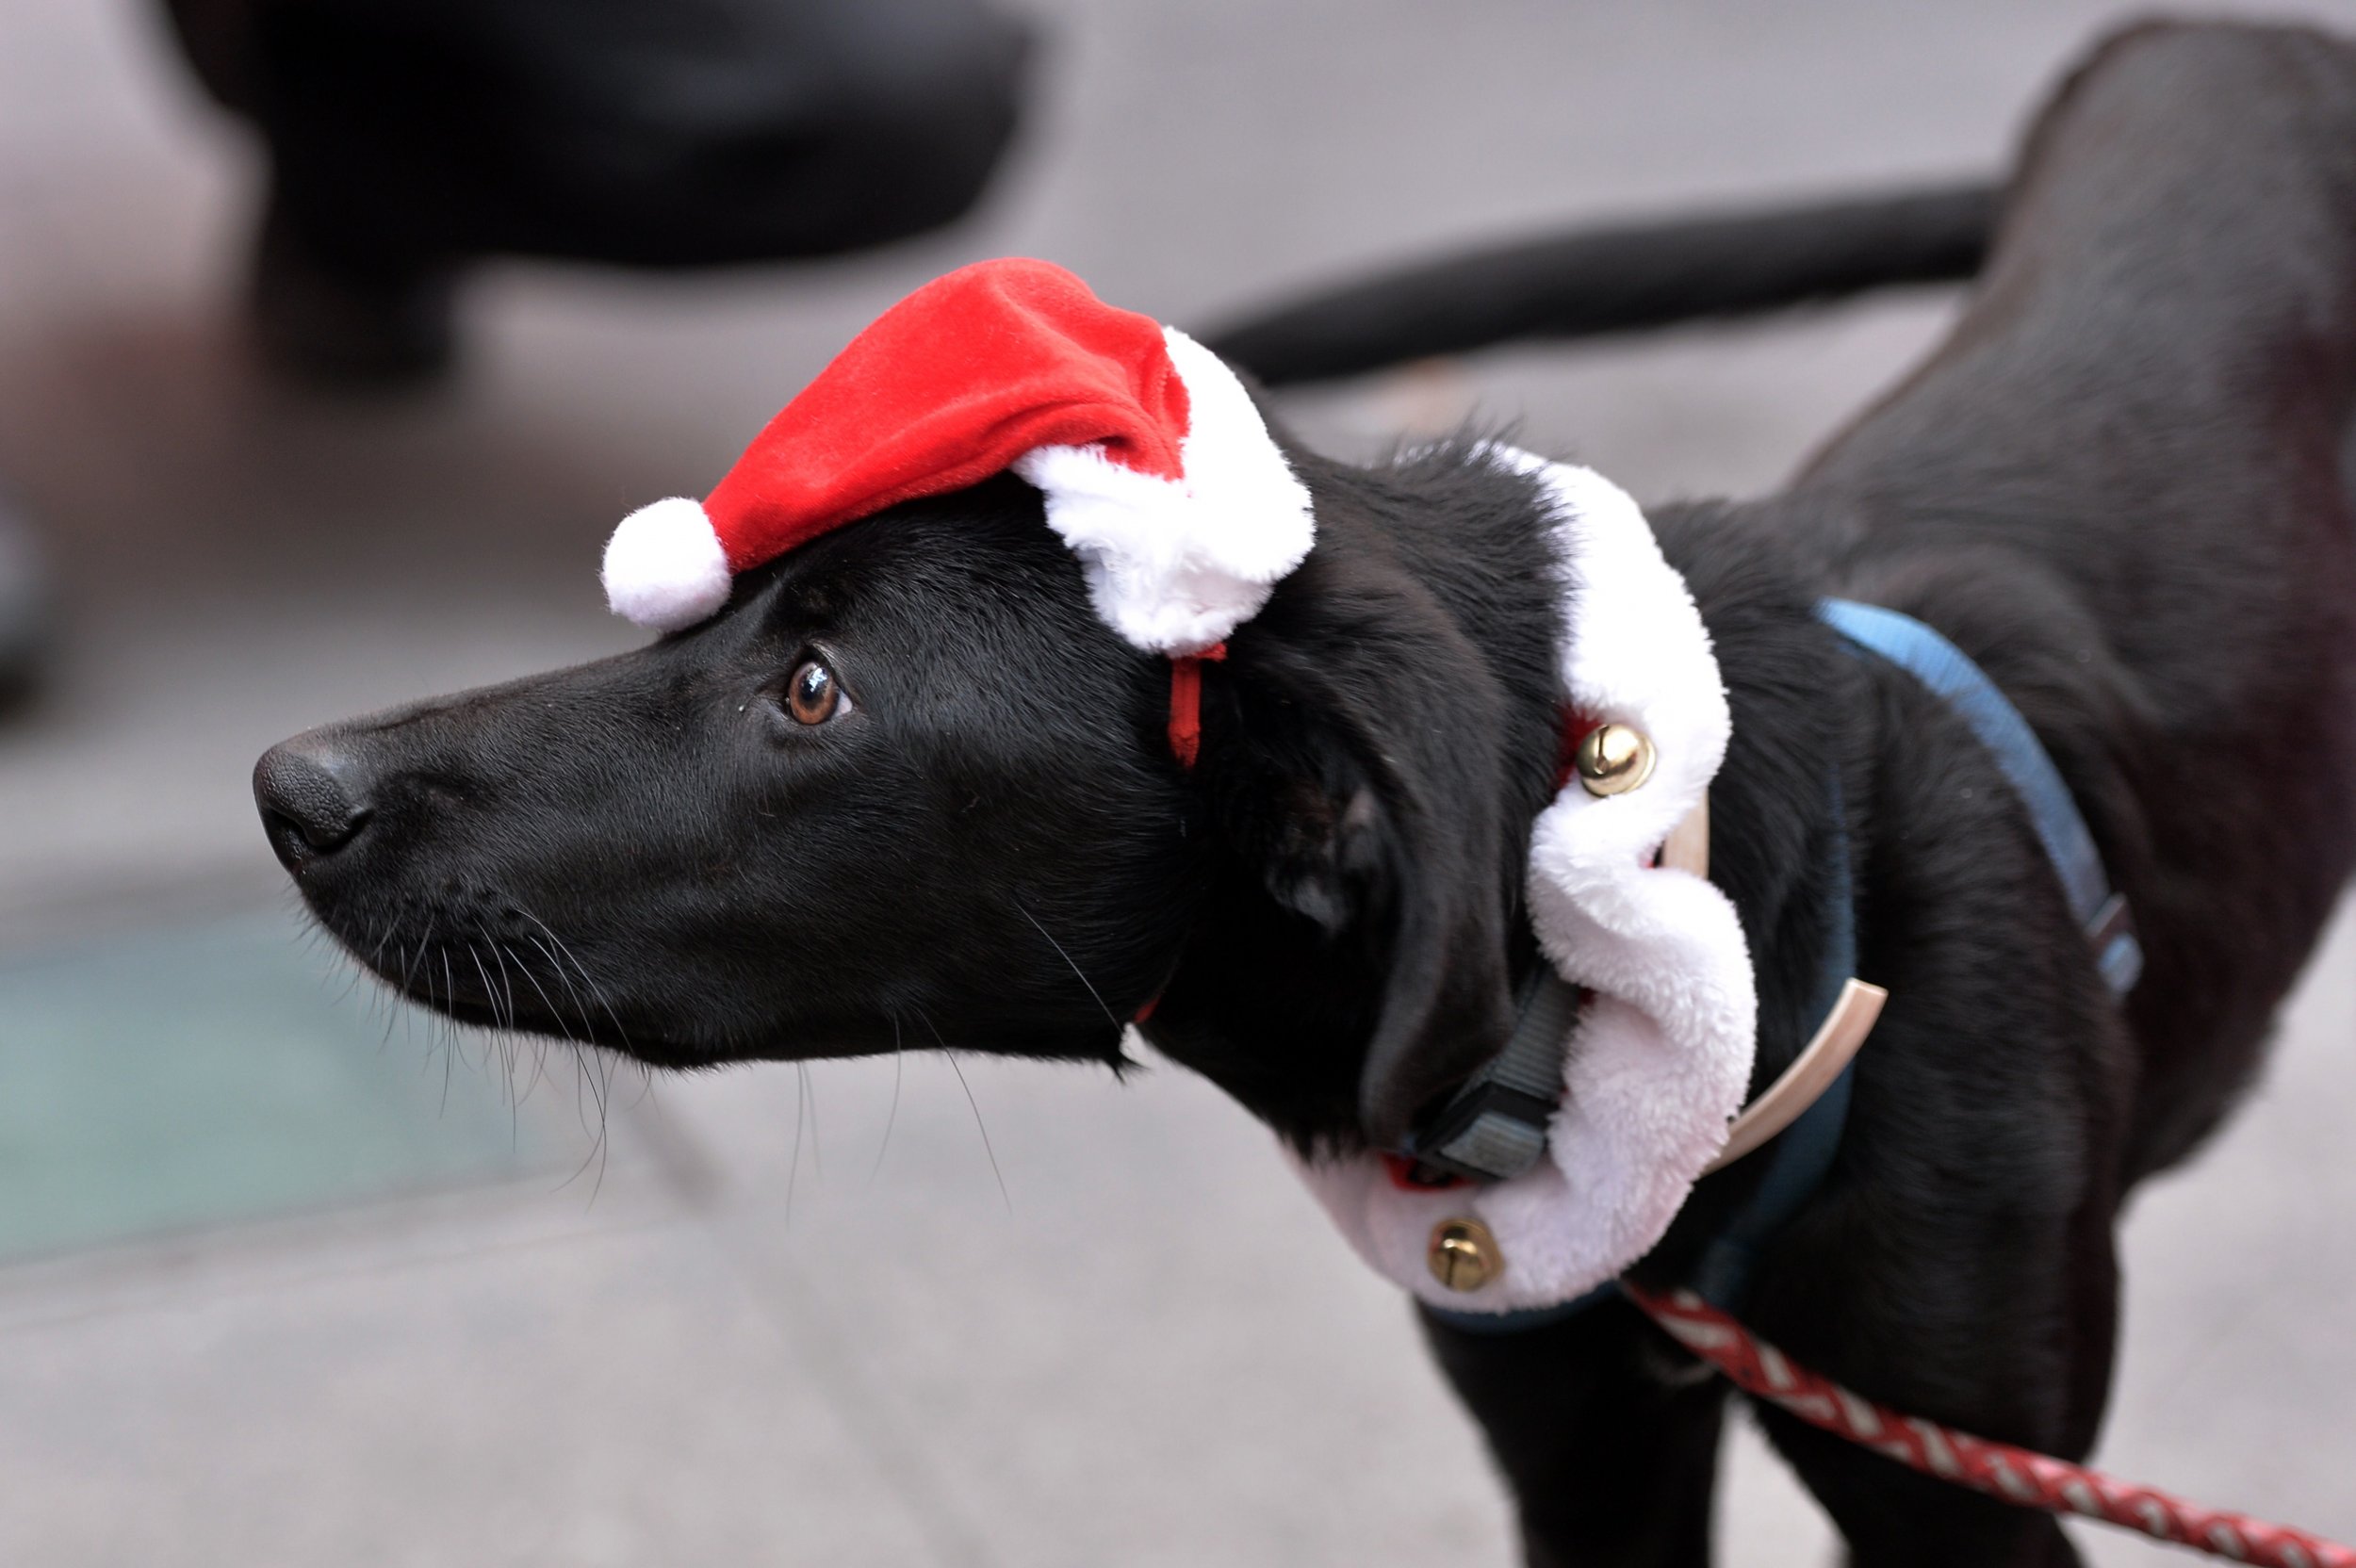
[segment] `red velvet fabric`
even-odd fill
[[[960,489],[992,476],[1036,447],[1104,443],[1110,458],[1149,475],[1176,481],[1189,413],[1186,392],[1166,351],[1161,327],[1148,317],[1104,305],[1076,276],[1047,262],[1011,257],[967,266],[917,289],[865,329],[770,422],[703,503],[733,572],[764,563],[819,534],[907,499]]]

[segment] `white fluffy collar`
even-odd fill
[[[1654,862],[1669,834],[1699,805],[1723,760],[1730,730],[1729,709],[1708,633],[1682,580],[1667,564],[1633,499],[1595,472],[1495,447],[1494,458],[1543,481],[1553,503],[1565,611],[1558,653],[1565,702],[1588,719],[1631,725],[1652,738],[1659,758],[1649,781],[1625,794],[1597,798],[1572,781],[1535,820],[1530,847],[1529,908],[1545,955],[1565,979],[1588,991],[1565,1054],[1562,1098],[1549,1128],[1546,1157],[1527,1173],[1497,1184],[1434,1189],[1404,1186],[1375,1153],[1294,1164],[1347,1237],[1372,1267],[1431,1304],[1459,1311],[1501,1313],[1561,1304],[1616,1276],[1657,1244],[1723,1146],[1751,1075],[1757,1000],[1747,947],[1732,903],[1705,878]],[[1426,1263],[1435,1226],[1470,1217],[1493,1234],[1504,1268],[1470,1293],[1442,1286]]]

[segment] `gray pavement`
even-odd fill
[[[631,504],[709,482],[763,417],[877,308],[949,264],[1015,251],[1064,260],[1113,299],[1181,322],[1366,259],[1571,215],[1848,188],[1992,167],[2033,99],[2111,10],[2074,0],[1920,9],[1823,0],[1644,7],[1060,0],[1039,122],[979,221],[880,257],[685,284],[516,265],[487,275],[469,300],[473,373],[446,398],[319,406],[264,384],[243,364],[227,309],[255,174],[253,150],[202,108],[144,10],[119,0],[20,0],[0,14],[0,466],[50,525],[70,592],[71,633],[54,698],[0,737],[0,960],[282,907],[244,782],[262,745],[322,718],[630,645],[593,584],[599,540]],[[1164,1067],[1126,1087],[1075,1070],[970,1063],[911,1058],[811,1070],[767,1069],[646,1086],[625,1077],[595,1162],[0,1267],[0,1561],[14,1564],[1366,1564],[1506,1561],[1507,1522],[1470,1430],[1424,1364],[1403,1306],[1343,1252],[1253,1126],[1205,1086]],[[2209,1156],[2144,1195],[2129,1225],[2126,1349],[2102,1462],[2193,1494],[2356,1537],[2356,1349],[2345,1329],[2356,1283],[2356,923],[2344,918],[2289,1014],[2274,1071]],[[1478,404],[1654,497],[1761,490],[1939,333],[1937,298],[1574,353],[1523,353],[1294,402],[1302,427],[1345,451]],[[1825,1560],[1829,1534],[1753,1436],[1742,1436],[1720,1532],[1738,1565]],[[565,1121],[581,1086],[563,1062],[522,1115]],[[2100,1563],[2161,1562],[2160,1549],[2087,1538]]]

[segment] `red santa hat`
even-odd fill
[[[1261,608],[1274,584],[1302,561],[1313,540],[1311,504],[1240,382],[1223,363],[1174,329],[1103,303],[1071,272],[1039,260],[1007,259],[971,265],[926,285],[879,317],[774,418],[701,504],[681,497],[657,501],[626,516],[606,547],[602,578],[613,610],[633,622],[669,631],[707,618],[727,601],[732,578],[830,530],[909,499],[954,491],[1010,469],[1044,493],[1046,520],[1082,561],[1098,614],[1134,646],[1184,658],[1211,648]]]

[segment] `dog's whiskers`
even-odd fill
[[[420,965],[430,946],[434,934],[435,923],[434,915],[429,911],[425,927],[418,937],[416,952],[404,966],[399,988],[404,993],[411,992],[416,967]]]
[[[785,1198],[785,1224],[790,1230],[798,1178],[809,1083],[806,1069],[797,1062],[795,1122]]]
[[[821,1188],[825,1185],[822,1138],[817,1125],[818,1116],[814,1078],[807,1062],[796,1063],[801,1077],[802,1092],[810,1106],[810,1137],[814,1175]]]
[[[1019,899],[1014,899],[1014,906],[1063,959],[1110,1022],[1119,1030],[1124,1026],[1115,1016],[1097,989],[1064,948]]]
[[[565,956],[580,974],[583,985],[603,1010],[614,1028],[620,1044],[627,1050],[630,1044],[627,1031],[586,967],[570,948],[547,923],[527,908],[517,905],[516,911],[538,927]]]
[[[399,930],[398,920],[386,923],[372,948],[366,966],[369,970],[382,973],[381,959],[385,949]]]
[[[379,1040],[380,1051],[387,1047],[396,1023],[407,1021],[408,1009],[401,1004],[405,999],[405,988],[387,979],[372,995],[372,1004],[382,1005],[384,1012],[384,1028]],[[408,972],[412,961],[409,947],[405,939],[393,948],[395,957],[401,961],[404,976]],[[398,934],[399,924],[396,921],[393,929]]]
[[[492,984],[487,967],[483,964],[479,951],[470,939],[466,944],[470,959],[477,971],[483,988],[484,1005],[491,1011],[495,1029],[508,1028],[508,1021],[500,1007],[499,993]]]
[[[612,1053],[595,1048],[593,1020],[570,976],[578,974],[581,986],[612,1024],[621,1048],[629,1049],[629,1033],[583,961],[544,920],[519,904],[509,906],[547,939],[527,938],[545,956],[581,1014],[584,1033],[575,1051],[577,1113],[585,1131],[591,1131],[595,1144],[581,1168],[586,1169],[591,1158],[597,1163],[597,1176],[590,1194],[593,1202],[600,1190],[610,1156],[610,1120],[612,1105],[612,1070],[618,1058]],[[584,1087],[597,1109],[597,1125],[591,1129],[581,1105]],[[594,1069],[583,1063],[583,1054],[595,1049],[598,1059]]]
[[[567,966],[561,961],[554,950],[536,937],[526,937],[548,961],[552,972],[567,993],[581,1018],[583,1034],[581,1043],[586,1043],[586,1037],[594,1032],[586,1004],[574,986]],[[565,1031],[568,1039],[573,1037],[568,1027]]]
[[[450,1015],[457,1002],[454,973],[449,944],[445,942],[440,953],[444,982],[443,1016],[441,1020],[445,1047],[445,1071],[442,1110],[446,1116],[453,1060],[463,1052],[463,1043],[455,1018]]]
[[[609,1156],[607,1086],[597,1071],[583,1059],[592,1053],[606,1054],[593,1046],[582,1046],[572,1053],[576,1077],[576,1118],[584,1132],[590,1135],[592,1142],[582,1160],[563,1184],[569,1185],[595,1163],[597,1171],[587,1200],[593,1205],[601,1191]],[[597,1110],[596,1126],[591,1126],[582,1107],[583,1089]]]
[[[901,1022],[897,1015],[887,1015],[892,1026],[894,1037],[894,1085],[877,1155],[868,1180],[871,1185],[879,1173],[890,1144],[901,1094],[905,1066],[905,1054],[902,1044]]]
[[[496,939],[487,939],[497,968],[499,983],[505,1000],[508,1022],[499,1038],[502,1071],[511,1111],[511,1125],[519,1139],[520,1102],[515,1083],[515,1075],[519,1055],[519,1015],[516,1009],[510,973],[509,956],[502,942]]]
[[[915,1009],[919,1018],[933,1036],[959,1082],[976,1124],[989,1162],[1007,1213],[1012,1214],[1011,1199],[975,1098],[956,1056],[927,1014],[920,1007]]]
[[[502,942],[493,939],[488,942],[499,968],[499,982],[504,1000],[508,1021],[506,1027],[512,1030],[516,1029],[518,1017],[509,972],[509,960]]]
[[[339,944],[332,951],[346,960],[344,967],[349,971],[345,985],[336,994],[333,1004],[340,1005],[349,1000],[376,968],[376,959],[380,957],[392,931],[388,926],[372,940],[369,959],[364,962],[357,961],[357,943],[348,949]],[[314,921],[306,934],[306,948],[316,954],[327,933]],[[370,923],[368,930],[375,930],[374,923]]]
[[[562,1012],[533,972],[532,965],[518,953],[514,956],[516,967],[525,976],[548,1010],[550,1018],[568,1043],[579,1044],[565,1021]],[[526,1086],[516,1103],[528,1098],[544,1075],[546,1057],[545,1045],[534,1051],[534,1070],[532,1082]],[[505,963],[504,943],[495,946]]]

